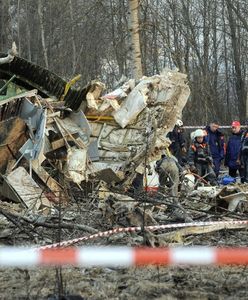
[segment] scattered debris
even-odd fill
[[[235,183],[224,186],[211,186],[202,178],[186,170],[177,169],[177,163],[168,154],[169,141],[166,136],[180,116],[190,94],[185,75],[177,71],[165,70],[162,74],[143,78],[139,81],[128,80],[113,92],[105,92],[106,86],[98,81],[93,81],[84,88],[78,90],[71,88],[77,77],[67,83],[52,73],[15,56],[11,62],[0,64],[0,89],[3,88],[0,97],[0,137],[1,141],[0,154],[3,158],[0,164],[0,193],[4,201],[0,201],[0,213],[1,243],[15,244],[32,243],[43,247],[54,242],[60,245],[61,239],[68,240],[78,237],[82,231],[91,234],[80,239],[80,243],[94,243],[93,237],[103,237],[99,244],[148,245],[153,246],[188,245],[211,233],[247,228],[247,224],[226,224],[181,228],[160,228],[156,234],[144,226],[172,225],[179,222],[200,222],[210,220],[237,220],[246,218],[242,215],[247,209],[247,186]],[[157,162],[166,154],[167,162],[173,160],[173,167],[168,173],[169,167],[162,158],[161,165],[165,171],[161,177]],[[119,227],[129,228],[136,225],[140,230],[118,231]],[[118,233],[112,236],[101,234],[102,230]],[[59,232],[59,236],[54,235],[54,231]],[[36,77],[31,75],[37,73]]]
[[[51,202],[47,198],[44,194],[42,190],[36,183],[23,167],[19,167],[6,176],[6,184],[13,188],[19,200],[30,210],[34,212],[42,210],[44,214],[44,212],[49,213],[49,210],[52,206]]]
[[[220,200],[226,202],[227,205],[228,203],[228,210],[233,212],[234,211],[238,210],[243,212],[248,211],[248,192],[243,191],[243,190],[240,186],[235,184],[236,185],[230,186],[225,186],[218,194],[219,201]]]
[[[48,199],[57,204],[60,198],[64,204],[70,202],[68,193],[63,187],[65,182],[73,182],[82,190],[81,183],[90,180],[103,180],[111,187],[118,185],[125,189],[129,189],[137,175],[143,180],[146,166],[160,158],[162,153],[169,144],[166,134],[172,129],[177,118],[181,113],[190,93],[186,80],[186,76],[176,71],[165,70],[162,74],[143,78],[137,83],[133,80],[129,80],[116,90],[102,96],[105,85],[98,81],[93,81],[84,91],[80,105],[76,107],[70,105],[72,99],[67,98],[75,92],[71,87],[72,82],[65,84],[47,71],[16,56],[10,64],[3,63],[0,68],[0,72],[5,92],[0,97],[1,120],[0,129],[3,133],[1,137],[1,154],[4,158],[0,166],[3,176],[21,166],[27,170],[32,178],[44,191],[43,195],[49,195]],[[54,90],[53,81],[64,88],[64,92],[60,94]],[[27,72],[27,70],[40,72],[34,81]],[[18,193],[11,181],[3,181]],[[12,193],[7,193],[11,200],[16,201],[16,196]],[[29,85],[39,90],[28,90],[26,84],[28,80]],[[51,80],[51,85],[44,81],[45,76]]]

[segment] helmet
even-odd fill
[[[200,137],[204,137],[204,135],[205,135],[203,130],[202,129],[198,129],[194,132],[194,136],[193,134],[194,138]]]
[[[183,124],[182,120],[179,119],[177,120],[175,125],[179,127],[182,127],[183,125]]]

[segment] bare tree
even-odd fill
[[[227,6],[231,36],[231,40],[233,53],[233,59],[235,71],[235,79],[236,91],[238,98],[238,102],[239,112],[242,118],[246,118],[246,112],[244,108],[246,107],[246,100],[245,83],[242,75],[241,64],[240,47],[240,43],[239,38],[237,32],[237,26],[233,12],[231,6],[229,5],[229,1],[227,1]]]
[[[14,39],[21,47],[21,56],[46,67],[67,79],[71,78],[75,73],[82,73],[80,84],[83,85],[95,78],[102,80],[110,87],[116,84],[123,74],[128,77],[132,77],[135,70],[135,77],[140,78],[143,74],[152,75],[161,71],[164,67],[177,68],[182,72],[187,73],[191,90],[191,96],[184,110],[184,121],[189,124],[201,124],[209,121],[213,118],[218,118],[223,122],[230,122],[232,118],[245,119],[245,107],[248,79],[248,55],[247,6],[245,0],[144,0],[140,1],[114,0],[101,1],[97,0],[86,1],[78,0],[43,1],[23,0],[0,0],[0,49],[8,49]],[[133,37],[130,44],[130,33]]]
[[[226,2],[229,8],[231,8],[235,13],[238,18],[239,18],[243,25],[246,30],[247,32],[248,30],[248,23],[245,17],[246,16],[243,16],[241,12],[238,8],[239,1],[235,3],[235,1],[227,0],[226,1]],[[246,9],[247,7],[247,2],[246,4]],[[246,14],[247,16],[247,12],[245,12]]]
[[[141,54],[140,47],[139,26],[139,20],[138,16],[139,2],[138,0],[129,0],[130,18],[130,24],[129,29],[131,33],[132,47],[133,59],[134,63],[133,67],[135,80],[136,79],[140,79],[142,76],[142,71]]]
[[[38,0],[38,13],[40,25],[40,31],[42,43],[43,54],[44,56],[45,65],[47,69],[49,68],[48,61],[47,49],[45,41],[45,32],[44,28],[43,11],[42,0]]]

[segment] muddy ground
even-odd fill
[[[59,285],[60,281],[58,275],[60,270],[54,268],[26,269],[1,269],[0,290],[0,299],[58,299],[59,290],[66,297],[70,295],[80,295],[84,299],[224,299],[248,299],[248,267],[213,267],[187,267],[181,266],[179,267],[165,267],[121,268],[82,268],[62,267],[61,272],[63,286]],[[51,228],[24,223],[20,219],[10,222],[2,219],[0,241],[1,245],[43,245],[55,242],[59,239],[64,240],[87,235],[90,233],[80,229]],[[63,220],[72,224],[84,224],[101,231],[125,225],[127,221],[122,214],[119,223],[113,225],[113,220],[106,219],[98,207],[98,200],[92,198],[83,200],[76,196],[73,203],[62,211]],[[185,236],[178,240],[168,242],[168,246],[187,245],[230,246],[247,246],[248,242],[247,228],[241,229],[221,230],[203,234]],[[230,214],[225,211],[218,211],[210,205],[206,207],[208,199],[194,200],[194,205],[206,208],[193,211],[188,210],[189,214],[195,221],[210,220],[221,220],[230,218],[239,219],[247,219],[247,213]],[[100,238],[88,241],[86,245],[141,245],[147,242],[142,233],[120,234],[106,238]],[[180,222],[170,211],[164,211],[165,219],[157,223]],[[58,224],[58,218],[56,214],[51,219],[45,219],[45,223]],[[1,203],[0,207],[10,208],[11,204]],[[184,207],[188,209],[190,202],[182,202]],[[17,221],[21,223],[19,227]],[[119,221],[115,218],[114,222]]]

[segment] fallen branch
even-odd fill
[[[59,224],[57,224],[46,222],[40,221],[37,219],[32,219],[21,215],[17,213],[10,212],[4,209],[0,208],[0,213],[4,215],[8,215],[8,217],[11,217],[18,218],[28,223],[33,225],[35,227],[39,227],[39,226],[43,227],[52,228],[59,229],[57,228],[70,229],[76,229],[85,231],[91,233],[96,233],[99,231],[89,226],[85,225],[78,224],[74,224],[63,222]]]
[[[18,218],[12,214],[1,209],[0,208],[0,213],[4,216],[12,223],[16,226],[22,231],[26,233],[31,239],[34,239],[34,236],[27,230],[16,220]]]
[[[30,220],[25,220],[28,222],[32,224],[36,227],[40,226],[50,228],[55,228],[72,229],[76,229],[86,231],[90,233],[96,233],[99,231],[91,227],[86,225],[76,224],[72,224],[64,222],[63,222],[59,224],[55,224],[47,222],[34,221]]]
[[[247,225],[245,224],[219,224],[215,225],[211,225],[203,227],[204,226],[183,228],[182,229],[167,233],[163,234],[157,236],[158,239],[161,238],[171,241],[176,239],[177,241],[180,237],[180,239],[185,236],[194,235],[204,234],[208,233],[225,229],[238,229],[247,227]]]

